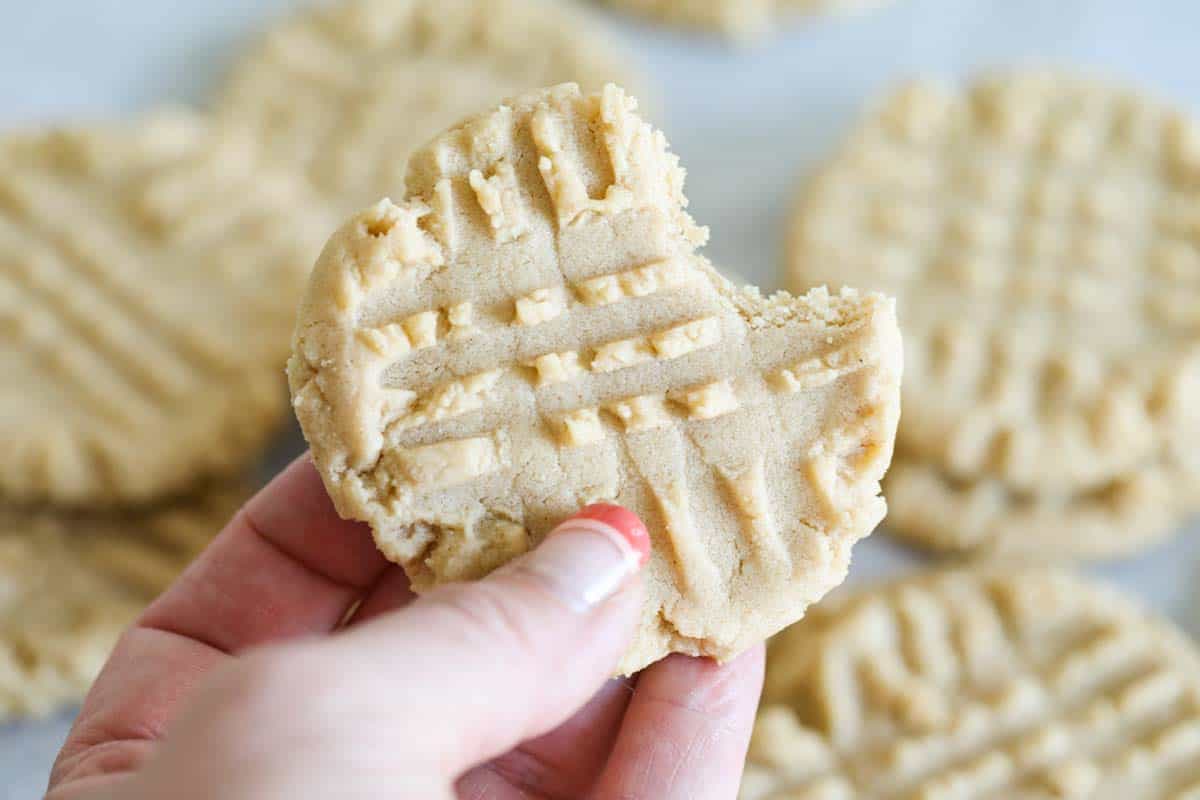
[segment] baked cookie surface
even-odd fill
[[[123,630],[132,623],[145,605],[160,593],[226,524],[249,493],[241,489],[220,488],[146,512],[104,515],[0,509],[0,719],[42,715],[81,700]]]
[[[891,301],[879,295],[817,292],[798,298],[735,289],[694,252],[706,235],[683,210],[683,173],[662,136],[634,114],[635,103],[614,85],[593,96],[567,85],[520,96],[443,134],[411,158],[408,197],[398,205],[384,201],[345,224],[324,249],[300,313],[289,373],[296,413],[339,512],[370,523],[381,551],[404,566],[419,591],[437,582],[477,577],[538,543],[552,525],[588,503],[606,499],[627,506],[647,522],[653,541],[642,624],[620,671],[632,672],[673,650],[728,658],[787,623],[844,577],[852,543],[871,531],[885,513],[877,485],[890,459],[899,410],[900,344]]]
[[[1061,798],[1190,798],[1200,791],[1200,654],[1183,633],[1142,611],[1131,598],[1068,573],[1041,569],[989,569],[929,573],[823,602],[769,645],[766,686],[739,800],[1003,797],[1022,800]]]
[[[8,135],[0,139],[0,369],[6,378],[0,393],[0,493],[10,499],[94,505],[148,500],[183,488],[202,476],[236,469],[255,453],[287,412],[280,374],[286,356],[294,311],[322,228],[292,206],[305,198],[300,180],[259,170],[249,138],[214,130],[202,119],[182,112],[120,125]]]
[[[983,80],[959,92],[920,82],[895,91],[857,127],[843,149],[803,188],[790,240],[791,287],[849,284],[896,294],[906,344],[905,412],[897,447],[904,459],[930,467],[958,486],[996,484],[1020,506],[1050,495],[1075,503],[1168,458],[1167,449],[1200,442],[1200,316],[1200,126],[1179,112],[1128,90],[1050,72],[1024,72]],[[965,528],[953,525],[936,538],[952,541]],[[897,527],[898,532],[929,542],[925,533]]]
[[[782,26],[788,18],[799,15],[862,10],[884,4],[888,0],[604,0],[607,4],[639,15],[682,27],[709,30],[737,39],[750,40],[761,37],[774,28]]]
[[[1141,552],[1170,537],[1182,520],[1200,512],[1200,455],[1191,453],[1161,458],[1085,492],[1016,494],[1001,481],[991,478],[962,482],[929,464],[896,456],[884,483],[889,507],[887,531],[928,547],[987,559],[1012,558],[1032,561],[1118,558]]]
[[[567,3],[536,0],[348,0],[302,13],[273,28],[230,74],[217,105],[219,113],[254,128],[282,162],[300,166],[342,218],[382,198],[403,195],[404,166],[408,155],[434,135],[472,113],[527,89],[571,80],[596,89],[608,80],[630,82],[628,60],[603,31]]]

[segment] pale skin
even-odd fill
[[[537,549],[480,582],[449,585],[415,599],[401,570],[382,559],[364,526],[338,518],[310,461],[302,457],[253,498],[193,565],[126,632],[85,702],[51,774],[49,800],[180,798],[461,798],[465,800],[732,800],[736,794],[762,680],[761,646],[726,664],[674,654],[627,681],[609,678],[635,626],[641,597],[637,521],[627,512],[602,513],[586,524],[568,520]]]

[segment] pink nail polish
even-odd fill
[[[556,526],[541,545],[528,555],[512,563],[515,568],[535,575],[573,611],[584,613],[596,607],[620,590],[645,564],[649,555],[649,538],[646,529],[633,513],[619,507],[605,504],[590,506]]]
[[[648,531],[636,514],[618,505],[603,503],[595,503],[580,510],[572,519],[591,519],[606,525],[613,529],[623,537],[637,557],[639,568],[645,565],[649,559],[651,547]]]

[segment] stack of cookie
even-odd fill
[[[210,114],[172,109],[127,122],[9,133],[0,138],[0,356],[6,368],[0,440],[7,452],[0,473],[0,717],[45,712],[80,698],[120,632],[228,519],[248,493],[247,470],[257,464],[289,415],[283,370],[300,293],[321,245],[344,216],[402,189],[407,152],[453,120],[521,89],[573,79],[595,86],[610,78],[630,82],[619,52],[584,18],[569,8],[528,0],[350,0],[283,21],[233,69]]]
[[[255,143],[182,111],[124,124],[9,134],[0,142],[0,324],[8,397],[0,431],[8,456],[0,469],[2,620],[0,716],[46,709],[78,697],[137,608],[165,586],[237,505],[240,469],[254,459],[285,417],[278,373],[291,326],[291,308],[313,247],[302,183],[290,175],[260,170]]]
[[[1110,558],[1138,552],[1172,533],[1200,504],[1200,417],[1195,410],[1200,373],[1200,124],[1137,92],[1042,70],[986,78],[959,92],[923,81],[897,89],[869,114],[838,153],[803,186],[790,239],[788,276],[794,288],[851,283],[894,293],[905,339],[904,413],[885,490],[890,505],[886,531],[936,552],[972,559],[974,565],[930,572],[826,601],[770,644],[766,689],[741,794],[742,800],[874,797],[1200,797],[1200,653],[1187,637],[1127,599],[1062,569],[1022,566],[1018,561]]]
[[[868,116],[838,154],[803,188],[791,239],[789,276],[793,286],[854,284],[896,295],[907,347],[904,416],[888,487],[890,532],[936,550],[976,555],[1093,558],[1131,554],[1165,537],[1200,506],[1200,200],[1200,125],[1178,111],[1129,90],[1050,72],[1026,72],[986,79],[960,92],[921,82],[896,91]]]

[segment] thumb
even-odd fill
[[[430,765],[451,778],[563,723],[609,679],[636,628],[642,596],[641,580],[634,578],[649,558],[650,542],[645,526],[632,512],[617,506],[600,504],[587,507],[555,528],[536,549],[502,567],[481,581],[439,587],[400,611],[350,630],[331,645],[387,665],[388,675],[408,690],[394,696],[409,720],[422,720],[423,749]]]

